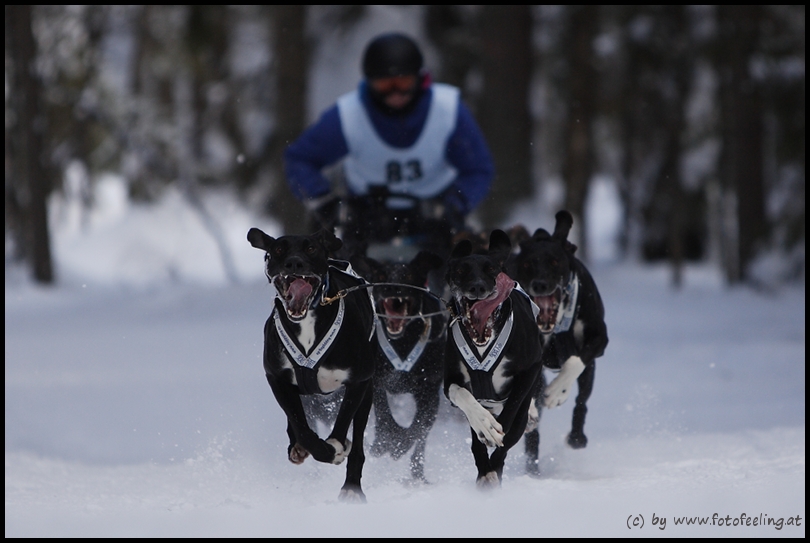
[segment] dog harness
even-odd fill
[[[345,303],[343,297],[338,298],[338,311],[331,325],[319,342],[310,349],[308,353],[304,353],[297,343],[288,333],[281,320],[281,314],[284,310],[282,303],[276,291],[274,300],[281,306],[277,308],[275,302],[272,314],[276,330],[283,346],[289,357],[294,362],[293,367],[297,382],[302,394],[323,394],[317,380],[317,366],[321,359],[330,349],[338,335],[343,324],[345,313]],[[331,264],[343,264],[339,261],[330,261],[330,270],[334,270],[356,279],[362,280],[346,262],[346,269]],[[314,296],[311,308],[315,307],[323,298],[329,287],[329,273],[327,273],[319,295]],[[374,331],[373,325],[370,332],[369,340]],[[372,314],[374,314],[372,302]],[[373,318],[376,322],[376,314]]]
[[[290,357],[300,366],[312,369],[315,367],[323,355],[328,351],[341,328],[345,312],[345,304],[343,299],[339,300],[338,312],[330,328],[318,344],[305,355],[298,347],[289,335],[281,322],[280,311],[274,311],[274,319],[277,331],[282,342]]]
[[[471,341],[464,332],[460,323],[460,319],[454,319],[451,325],[454,342],[462,359],[469,370],[471,390],[472,394],[479,402],[498,403],[497,396],[492,380],[492,372],[502,358],[506,346],[510,338],[514,318],[514,314],[510,306],[509,315],[502,329],[490,347],[480,357],[477,348],[471,346]]]
[[[425,327],[419,339],[406,358],[402,360],[391,344],[389,339],[386,334],[381,319],[378,319],[376,325],[376,332],[379,345],[388,360],[397,371],[409,372],[421,356],[429,340],[431,329],[431,319],[425,319]]]
[[[342,297],[339,301],[338,312],[330,328],[318,344],[305,354],[288,333],[281,321],[281,308],[274,308],[273,318],[277,332],[283,346],[289,357],[294,362],[293,367],[297,383],[303,394],[323,393],[317,381],[317,367],[320,360],[329,350],[338,334],[342,325],[345,313],[345,304]]]

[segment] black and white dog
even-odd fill
[[[567,438],[568,445],[576,449],[585,447],[587,443],[584,426],[587,409],[586,403],[592,392],[595,369],[595,359],[603,355],[608,342],[603,302],[593,278],[581,261],[574,256],[577,247],[566,239],[574,222],[571,214],[564,210],[556,214],[556,223],[553,235],[542,229],[537,229],[531,239],[520,243],[520,251],[515,258],[512,274],[538,307],[537,326],[544,345],[543,366],[560,373],[547,385],[541,371],[529,425],[535,427],[526,434],[525,446],[528,472],[538,473],[539,432],[536,427],[542,407],[552,408],[561,405],[568,398],[575,380],[578,384],[571,431]]]
[[[479,254],[472,254],[472,243],[468,240],[459,241],[453,249],[448,261],[446,279],[451,293],[454,312],[448,335],[445,365],[444,392],[451,403],[462,410],[470,425],[472,437],[472,451],[478,471],[477,484],[480,488],[500,487],[507,452],[524,434],[536,379],[540,373],[542,348],[531,300],[505,272],[505,263],[511,251],[511,243],[506,233],[495,229],[490,236],[488,250]],[[490,456],[487,446],[496,447]]]
[[[430,272],[439,269],[444,263],[443,259],[431,251],[422,250],[409,262],[381,262],[368,258],[351,261],[357,272],[372,283],[378,319],[376,326],[376,364],[374,382],[375,441],[369,450],[374,457],[389,454],[396,460],[414,447],[410,459],[410,471],[414,482],[424,482],[424,460],[427,437],[437,418],[443,375],[443,367],[446,344],[447,317],[439,298],[425,290]],[[411,424],[403,426],[393,417],[389,396],[411,394],[416,407]]]
[[[265,272],[276,291],[273,310],[264,327],[264,367],[267,380],[277,401],[287,416],[288,456],[291,463],[300,464],[311,454],[315,460],[338,465],[347,459],[346,478],[339,496],[344,501],[365,501],[361,480],[364,461],[363,438],[372,404],[374,310],[364,280],[331,264],[328,256],[341,247],[342,241],[326,230],[307,236],[283,236],[276,239],[252,227],[246,236],[252,246],[265,251]],[[331,394],[339,389],[343,389],[343,398],[330,435],[324,441],[310,428],[300,395]],[[353,443],[346,438],[351,424]]]

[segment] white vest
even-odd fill
[[[412,146],[407,148],[398,148],[388,145],[377,133],[356,91],[343,95],[337,102],[343,132],[349,150],[344,165],[349,190],[356,195],[366,195],[370,186],[386,186],[390,192],[410,195],[421,199],[435,197],[448,188],[456,177],[457,170],[445,160],[446,143],[456,126],[459,91],[456,87],[444,84],[433,84],[430,108],[422,132]],[[402,207],[408,207],[411,202],[400,200]],[[394,203],[392,198],[388,203],[393,207],[401,207]]]

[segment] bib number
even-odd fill
[[[417,159],[413,159],[404,162],[392,161],[387,162],[386,167],[386,179],[387,183],[412,182],[417,181],[423,177],[421,162]]]

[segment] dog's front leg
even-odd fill
[[[343,502],[365,503],[366,499],[361,487],[361,481],[363,466],[365,461],[364,446],[364,435],[373,400],[372,387],[372,381],[364,381],[366,388],[353,419],[353,433],[354,445],[348,457],[345,481],[338,498]]]
[[[532,365],[530,368],[514,376],[512,389],[505,403],[501,412],[497,418],[505,434],[509,434],[514,425],[518,422],[519,428],[519,435],[523,435],[528,418],[528,414],[532,392],[535,390],[537,379],[542,367],[539,363]]]
[[[451,403],[461,409],[465,415],[474,434],[480,442],[490,446],[502,446],[504,433],[501,425],[490,412],[479,403],[467,389],[454,383],[449,385],[448,394],[448,398]]]
[[[481,490],[487,490],[500,487],[500,479],[497,473],[491,466],[487,445],[482,442],[475,431],[471,426],[472,441],[471,439],[471,450],[478,473],[476,481],[476,486]]]
[[[585,369],[585,365],[579,356],[570,356],[563,365],[559,373],[552,382],[548,384],[543,393],[544,399],[544,406],[548,408],[553,408],[562,405],[567,399],[570,394],[574,382]]]
[[[372,382],[370,379],[365,381],[346,383],[344,396],[332,430],[326,442],[335,448],[335,456],[332,463],[339,464],[349,455],[353,444],[347,438],[349,427],[352,422],[366,395],[372,396]]]
[[[291,444],[288,447],[288,457],[291,462],[295,464],[300,464],[304,462],[309,455],[309,452],[299,443],[293,427],[288,418],[287,433]]]
[[[288,456],[291,462],[298,464],[302,463],[307,457],[306,453],[311,454],[316,461],[327,463],[332,463],[337,455],[336,447],[323,440],[309,427],[297,387],[282,379],[277,379],[267,374],[267,379],[279,405],[284,411],[288,421],[288,427],[287,432],[290,437],[290,445],[288,449]],[[338,444],[342,452],[344,446]],[[339,459],[342,463],[343,456]]]

